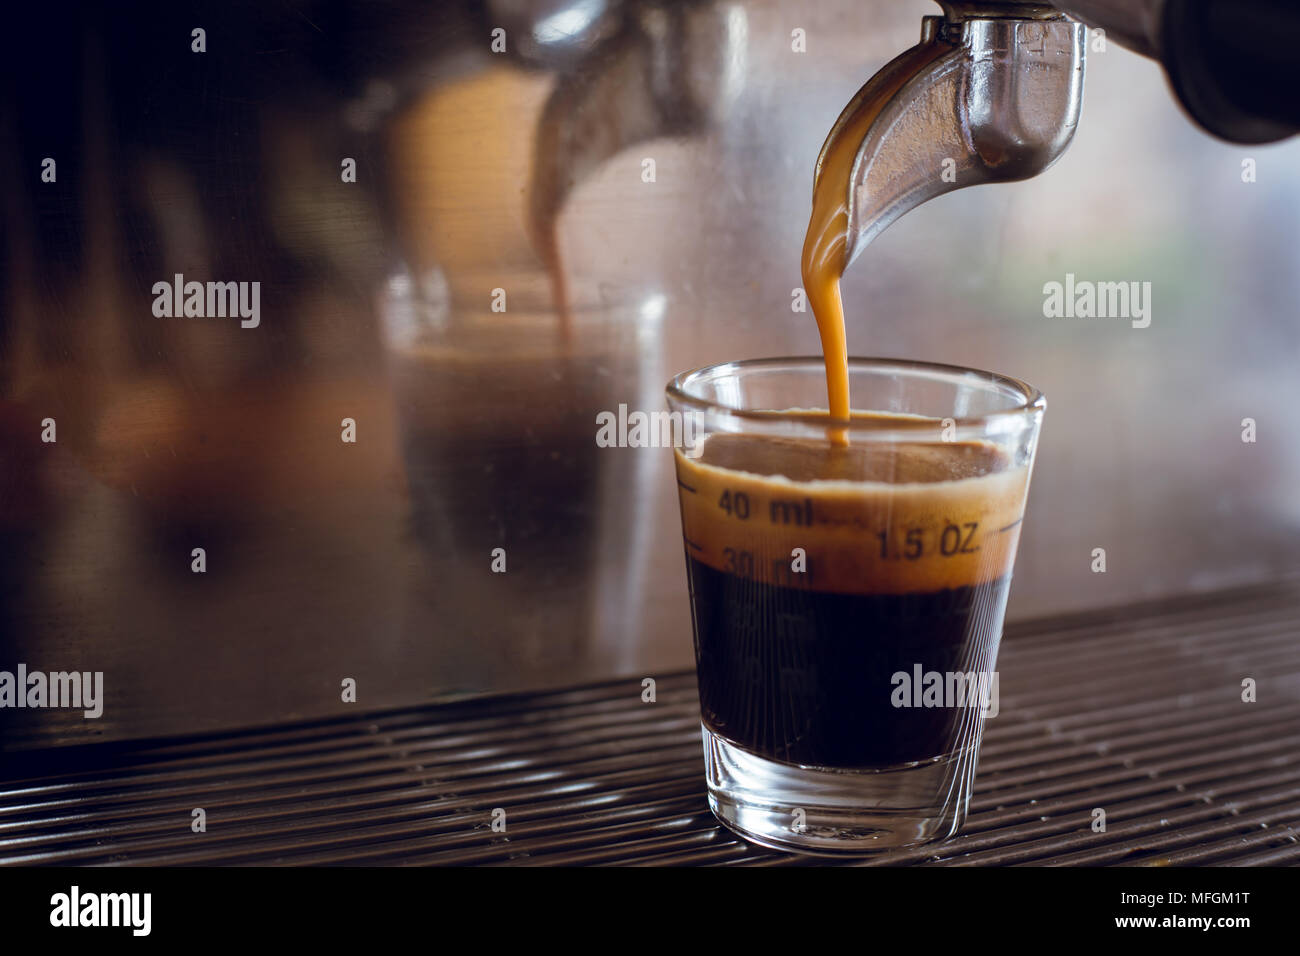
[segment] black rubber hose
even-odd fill
[[[1193,119],[1211,133],[1231,142],[1262,143],[1283,139],[1300,132],[1300,3],[1295,0],[1167,0],[1162,24],[1161,57],[1174,91]]]

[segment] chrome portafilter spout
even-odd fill
[[[1044,171],[1060,156],[1072,138],[1080,115],[1087,29],[1046,4],[1017,2],[941,2],[945,15],[924,18],[921,42],[887,65],[856,94],[837,120],[818,158],[814,183],[843,160],[847,148],[853,149],[847,201],[848,231],[844,260],[845,269],[872,239],[908,210],[946,192],[982,183],[1024,180]]]

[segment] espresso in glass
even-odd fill
[[[675,450],[711,803],[722,821],[760,843],[826,852],[863,852],[916,843],[953,833],[965,815],[984,718],[996,704],[996,659],[1043,402],[1034,389],[1009,378],[945,366],[857,359],[848,362],[854,393],[888,411],[863,411],[838,420],[805,404],[824,381],[820,359],[776,359],[719,366],[680,376],[668,390],[672,409],[700,419],[696,444]]]

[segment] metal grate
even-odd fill
[[[818,861],[752,847],[718,826],[706,807],[694,675],[659,677],[656,704],[641,703],[640,677],[555,692],[492,698],[232,734],[8,755],[0,778],[0,862],[62,864],[804,864]],[[1002,713],[987,726],[971,816],[961,835],[946,843],[869,861],[926,864],[1300,864],[1300,587],[1287,584],[1008,626],[1000,658]],[[508,835],[491,832],[489,815],[495,806],[507,809]],[[1259,703],[1241,702],[1241,680],[1257,680]],[[191,809],[206,809],[208,832],[190,832]],[[1106,833],[1090,829],[1094,807],[1106,809]]]

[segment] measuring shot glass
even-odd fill
[[[941,839],[958,831],[967,813],[983,726],[998,710],[997,652],[1045,399],[1033,386],[1006,376],[954,366],[869,358],[848,360],[853,413],[848,422],[827,417],[824,360],[811,357],[740,361],[682,373],[666,389],[670,411],[693,425],[694,439],[674,449],[692,614],[710,806],[720,821],[755,843],[806,852],[863,854]]]

